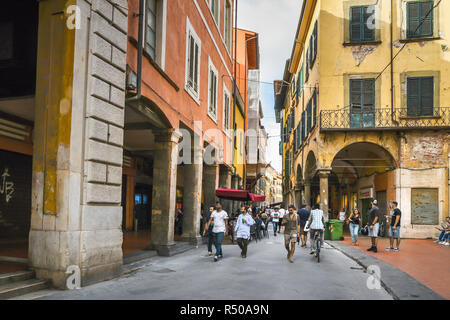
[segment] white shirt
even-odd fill
[[[228,219],[228,215],[226,211],[224,210],[218,212],[215,210],[214,210],[211,215],[212,220],[213,219],[211,223],[215,223],[214,224],[212,232],[215,233],[225,232],[225,219]]]
[[[281,208],[279,210],[280,218],[283,218],[285,214],[285,209]]]
[[[271,215],[272,219],[273,217],[272,221],[275,222],[279,222],[280,213],[275,211],[275,213],[274,211]]]
[[[345,220],[345,212],[339,212],[339,220]]]
[[[240,214],[237,220],[237,222],[234,229],[237,233],[237,238],[251,239],[250,238],[250,226],[254,224],[255,223],[252,217],[252,216],[247,213],[246,215],[242,214]]]
[[[310,230],[311,229],[324,229],[323,219],[324,221],[323,215],[323,211],[319,209],[314,209],[316,210],[312,210],[310,216],[309,220],[313,222],[309,225]]]

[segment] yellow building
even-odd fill
[[[235,170],[235,174],[232,179],[235,179],[235,183],[233,187],[236,189],[240,188],[244,186],[244,181],[246,161],[245,149],[245,113],[243,107],[243,103],[240,94],[237,97],[237,103],[234,103],[234,130],[235,133],[233,147],[234,145],[234,157],[233,162]]]
[[[285,202],[313,204],[319,202],[326,213],[329,208],[334,216],[344,208],[348,212],[357,206],[362,211],[364,219],[371,200],[377,198],[381,214],[389,214],[390,202],[397,201],[402,212],[401,227],[402,237],[430,237],[436,235],[436,228],[449,214],[450,72],[450,48],[445,36],[450,34],[450,1],[428,1],[394,0],[390,1],[366,0],[333,1],[305,0],[302,10],[291,57],[287,62],[283,79],[274,83],[277,120],[282,123],[282,140],[279,150],[283,156],[283,188]]]

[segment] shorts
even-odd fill
[[[395,231],[393,231],[393,227],[391,226],[390,226],[389,235],[390,237],[395,238],[400,238],[400,228],[401,227],[397,226]]]
[[[300,233],[304,235],[307,235],[308,233],[309,232],[305,231],[305,226],[301,227],[303,226],[300,226]]]
[[[297,233],[291,233],[289,234],[284,234],[285,242],[297,242]]]
[[[373,229],[372,230],[369,225],[368,229],[368,236],[371,237],[378,237],[379,229],[379,223],[377,223],[373,225]]]

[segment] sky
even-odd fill
[[[267,162],[281,174],[282,169],[282,159],[279,153],[280,129],[280,124],[276,123],[274,108],[274,102],[273,81],[282,79],[286,60],[290,58],[303,0],[238,0],[238,8],[237,21],[238,27],[259,33],[261,84],[260,82],[261,99],[264,116],[262,123],[269,135],[266,158]]]

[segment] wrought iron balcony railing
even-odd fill
[[[335,110],[320,110],[320,131],[345,131],[354,130],[358,131],[365,130],[396,130],[421,129],[450,129],[450,107],[433,108],[432,114],[424,115],[411,114],[411,111],[405,108],[397,108],[393,109],[387,108],[376,109],[372,112],[351,112],[350,108]]]

